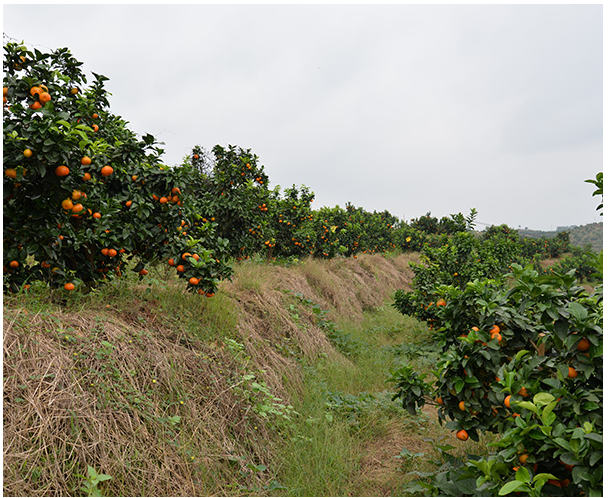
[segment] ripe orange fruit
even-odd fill
[[[33,154],[34,153],[30,150],[32,149],[26,149],[23,151],[23,155],[27,158],[30,158]]]
[[[103,248],[101,251],[104,256],[107,256],[109,251],[109,249],[107,248]]]
[[[139,274],[143,276],[147,275],[148,274],[148,270],[147,270],[143,268],[144,269],[140,270]]]
[[[87,156],[84,156],[81,160],[81,164],[86,166],[91,164],[91,158]]]
[[[456,435],[457,438],[463,441],[465,441],[470,438],[466,430],[462,429],[463,430],[458,431]]]
[[[199,284],[197,283],[201,280],[195,277],[191,277],[189,280],[189,283],[194,286]]]
[[[55,172],[56,176],[62,177],[67,176],[70,172],[69,168],[64,165],[63,165],[56,167]]]
[[[114,171],[112,167],[108,165],[105,165],[101,170],[101,172],[102,176],[107,177],[113,174],[113,170]]]
[[[74,205],[73,206],[71,210],[72,210],[72,212],[76,214],[81,212],[84,210],[84,206],[82,204],[78,203]]]
[[[167,197],[164,196],[159,199],[159,201],[162,205],[163,204],[167,203],[168,201]]]
[[[117,256],[118,253],[116,249],[111,248],[109,249],[108,250],[108,255],[109,257],[113,257]]]
[[[91,177],[90,173],[86,172],[88,173],[85,173],[83,177],[81,178],[85,181],[89,181],[91,178]]]
[[[92,116],[92,119],[98,119],[99,117],[100,116],[96,113],[95,112]]]
[[[197,261],[201,260],[200,259],[200,256],[197,254],[193,254],[192,257]]]
[[[502,336],[499,333],[495,333],[491,335],[491,340],[496,339],[498,342],[499,344],[502,340]]]
[[[498,334],[500,333],[500,329],[498,325],[493,325],[490,330],[490,333],[493,337],[493,334]]]
[[[571,378],[576,378],[578,375],[578,373],[575,368],[574,368],[570,366],[569,368],[568,377]]]
[[[588,351],[590,347],[590,342],[588,339],[584,338],[583,338],[578,342],[577,346],[577,350],[583,352]]]
[[[194,154],[193,157],[195,159],[199,159],[199,155],[198,154]]]
[[[5,170],[5,175],[9,178],[15,179],[17,175],[17,174],[16,170],[12,168],[7,168],[9,169]]]
[[[524,465],[525,465],[527,460],[529,457],[530,456],[526,453],[524,453],[520,455],[518,459],[521,464]]]
[[[71,88],[70,92],[72,95],[76,95],[79,91],[79,89],[75,87]]]
[[[460,401],[458,406],[461,411],[466,411],[465,402],[466,401]]]
[[[171,192],[174,195],[180,195],[181,192],[179,188],[178,187],[174,187]]]
[[[132,177],[132,181],[137,181],[137,177],[138,179],[137,175],[133,175]]]
[[[212,292],[207,292],[206,295],[206,297],[214,297],[215,294]]]
[[[71,291],[75,289],[75,285],[72,283],[67,283],[64,285],[64,289],[68,291]]]
[[[441,397],[437,397],[436,400],[437,403],[441,405],[444,405],[444,402]]]
[[[528,395],[527,391],[525,387],[521,387],[517,394],[518,394],[523,397],[527,397]]]
[[[190,254],[192,253],[185,252],[184,254],[183,252],[182,259],[186,260],[186,258],[193,256]]]
[[[175,266],[175,262],[173,258],[169,258],[168,263],[171,266]]]
[[[178,265],[176,268],[178,272],[184,272],[185,270],[184,266],[182,265]]]
[[[96,219],[100,219],[101,217],[101,213],[97,212],[96,212],[91,216]]]
[[[94,132],[97,132],[99,130],[99,126],[97,124],[93,124],[93,126],[92,127]]]
[[[132,205],[132,201],[130,200],[126,202],[126,206],[129,207]]]
[[[82,194],[80,191],[76,190],[75,189],[72,193],[71,198],[72,196],[72,200],[77,200],[81,198]]]
[[[510,403],[511,395],[509,395],[505,397],[504,404],[507,408],[510,408]]]
[[[39,102],[37,101],[35,102],[29,106],[31,109],[36,110],[40,109],[42,106],[43,105]]]
[[[62,203],[62,208],[67,211],[72,210],[72,209],[74,206],[70,198],[63,200]]]
[[[19,262],[15,260],[14,260],[10,262],[9,266],[12,268],[17,268],[19,266]]]
[[[32,86],[30,90],[30,94],[31,96],[40,95],[42,92],[43,94],[43,89],[39,86]]]
[[[51,97],[49,93],[47,92],[43,92],[39,94],[39,100],[43,105],[51,100]]]
[[[437,306],[446,306],[446,302],[443,298],[439,299],[436,303]]]

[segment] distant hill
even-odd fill
[[[584,247],[590,246],[593,251],[598,252],[603,249],[603,222],[599,222],[580,226],[571,226],[559,227],[556,231],[518,230],[518,233],[523,237],[536,238],[553,237],[560,232],[568,231],[570,235],[570,243],[575,246]]]

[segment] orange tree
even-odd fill
[[[182,191],[191,183],[184,169],[171,169],[160,164],[161,151],[150,134],[139,139],[127,127],[125,121],[110,112],[104,83],[108,78],[94,73],[94,83],[89,86],[77,60],[64,48],[51,53],[33,52],[21,44],[5,44],[3,133],[4,163],[3,244],[4,288],[15,291],[32,281],[41,280],[70,290],[82,283],[92,285],[98,280],[120,275],[128,267],[145,277],[147,264],[162,259],[182,259],[178,275],[188,281],[187,288],[212,295],[220,279],[232,273],[224,260],[224,241],[219,241],[212,227],[198,222],[191,198]]]
[[[229,241],[228,248],[230,254],[239,260],[250,256],[259,251],[269,231],[267,227],[269,217],[270,193],[268,189],[269,180],[258,160],[257,156],[250,150],[231,145],[225,148],[217,144],[212,150],[212,158],[199,146],[194,147],[190,156],[185,158],[183,166],[191,171],[197,172],[197,178],[187,190],[196,198],[196,204],[204,222],[212,223],[218,236]]]
[[[315,235],[312,224],[313,216],[311,206],[315,194],[306,186],[297,187],[293,185],[292,187],[285,189],[282,196],[278,185],[270,194],[270,201],[271,211],[267,226],[270,239],[265,240],[268,252],[276,257],[289,257],[293,256],[302,257],[312,254]]]
[[[347,256],[359,252],[385,252],[395,248],[393,231],[398,222],[397,218],[387,211],[379,212],[375,211],[369,212],[360,207],[357,208],[348,202],[346,209],[346,216],[342,218],[343,223],[339,232],[339,244],[347,248]]]
[[[508,287],[498,280],[473,281],[463,288],[452,285],[439,286],[437,290],[445,303],[439,308],[439,328],[444,328],[444,348],[436,373],[436,382],[422,387],[422,380],[407,368],[399,369],[393,375],[398,397],[410,407],[435,400],[440,420],[464,438],[478,439],[479,431],[489,431],[502,434],[498,451],[482,463],[476,462],[454,473],[451,480],[463,480],[466,487],[478,482],[471,491],[498,493],[502,485],[517,479],[514,474],[522,467],[527,469],[530,486],[537,474],[545,474],[537,481],[546,493],[553,493],[554,485],[559,484],[561,493],[596,495],[602,484],[602,325],[601,288],[591,295],[576,285],[575,273],[542,275],[533,270],[514,265]],[[418,395],[414,396],[412,387],[418,388]]]
[[[394,226],[398,220],[388,212],[368,212],[361,207],[357,208],[348,202],[345,210],[338,206],[321,208],[313,213],[312,222],[315,243],[311,253],[316,257],[330,258],[340,255],[351,256],[361,252],[368,253],[383,252],[394,249]]]
[[[435,317],[428,318],[436,333],[442,353],[435,373],[437,381],[428,383],[409,366],[396,370],[391,377],[404,406],[412,411],[427,401],[438,406],[439,420],[455,431],[458,439],[478,439],[480,431],[489,431],[501,434],[499,441],[493,445],[498,450],[483,458],[479,457],[439,473],[432,482],[419,482],[420,489],[453,495],[503,495],[515,492],[525,492],[531,495],[601,496],[603,481],[602,451],[603,373],[603,341],[602,286],[590,294],[577,285],[576,272],[540,274],[533,269],[513,264],[512,270],[502,277],[472,280],[463,285],[458,282],[438,283],[427,281],[426,291],[439,299],[432,307]],[[422,314],[405,293],[398,293],[395,306],[405,314]],[[424,291],[416,285],[415,294]]]

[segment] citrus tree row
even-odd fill
[[[188,191],[190,183],[189,171],[182,168],[168,168],[160,163],[161,151],[150,134],[139,139],[127,128],[126,122],[109,111],[103,76],[95,74],[93,83],[88,86],[79,62],[65,48],[48,54],[29,50],[24,46],[10,43],[5,45],[3,99],[4,190],[4,237],[3,242],[4,288],[16,291],[34,281],[41,280],[68,290],[121,274],[129,267],[143,277],[148,273],[147,265],[157,261],[175,260],[177,274],[186,280],[188,289],[207,295],[213,294],[219,280],[230,274],[226,243],[217,237],[213,222],[202,219]]]
[[[373,213],[352,205],[312,209],[314,195],[308,187],[272,188],[258,157],[248,148],[216,146],[209,152],[196,145],[180,165],[171,168],[161,163],[162,150],[151,135],[135,136],[123,119],[110,112],[104,76],[93,73],[93,81],[89,85],[80,63],[64,48],[48,54],[10,42],[4,46],[3,123],[4,169],[4,227],[3,250],[4,288],[16,291],[39,280],[68,290],[118,276],[130,269],[144,277],[154,262],[172,266],[190,290],[212,296],[220,280],[231,275],[230,261],[262,254],[269,259],[311,256],[325,258],[391,251],[425,251],[445,248],[449,240],[472,231],[476,210],[466,217],[461,214],[436,219],[428,214],[407,224],[386,211]],[[524,252],[524,241],[514,241],[514,251]],[[526,254],[531,260],[532,248]]]
[[[414,291],[395,293],[395,307],[401,312],[427,321],[439,346],[440,358],[433,383],[407,365],[393,372],[397,398],[411,411],[426,403],[437,405],[439,418],[460,440],[477,439],[482,431],[501,435],[493,453],[464,463],[433,483],[422,482],[419,486],[438,493],[450,480],[454,483],[446,492],[461,495],[502,495],[522,491],[531,495],[601,496],[603,481],[603,332],[602,285],[588,292],[577,283],[576,271],[539,273],[532,266],[524,267],[517,262],[521,256],[517,239],[497,232],[487,239],[475,240],[465,234],[455,237],[445,246],[424,251],[422,264],[415,265]]]

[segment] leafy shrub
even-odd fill
[[[64,286],[68,291],[81,284],[94,285],[97,281],[121,275],[128,267],[144,276],[147,272],[146,265],[171,258],[181,261],[184,270],[177,274],[187,281],[187,288],[204,294],[213,293],[219,280],[230,275],[232,269],[224,262],[225,246],[210,225],[199,223],[194,198],[185,191],[191,182],[190,172],[184,168],[171,169],[159,163],[162,152],[151,135],[145,135],[140,139],[127,128],[125,121],[111,113],[104,84],[106,77],[93,73],[94,81],[90,87],[79,63],[66,48],[50,53],[29,50],[24,46],[8,42],[4,47],[4,103],[3,126],[4,166],[4,288],[15,292],[32,281],[41,280],[54,287]],[[196,259],[182,258],[184,253],[197,255]]]
[[[437,332],[443,352],[435,374],[437,378],[432,394],[405,388],[407,379],[397,384],[397,394],[414,407],[428,396],[437,396],[440,419],[450,429],[466,432],[468,438],[478,440],[479,430],[503,434],[492,462],[498,463],[494,487],[499,489],[521,467],[527,467],[532,479],[518,489],[525,490],[538,484],[545,492],[558,481],[567,492],[593,494],[601,491],[602,397],[602,324],[601,287],[591,296],[577,285],[575,273],[542,275],[530,268],[513,265],[513,270],[502,280],[473,281],[462,288],[455,285],[438,285],[435,292],[445,298],[447,304],[436,307]],[[481,471],[470,468],[469,473],[482,479]],[[536,473],[550,475],[534,483]],[[492,485],[485,479],[485,485],[475,491],[482,492]]]

